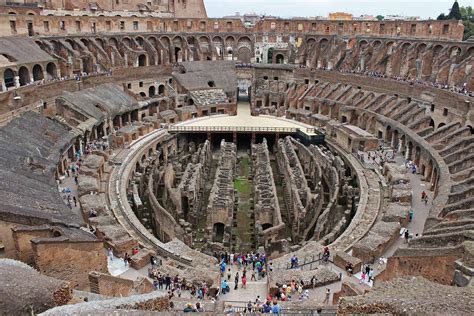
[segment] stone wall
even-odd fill
[[[56,240],[40,238],[32,239],[35,264],[39,271],[46,275],[60,279],[69,281],[74,288],[84,290],[89,290],[89,285],[88,276],[91,271],[107,272],[107,257],[101,241],[88,242],[70,242],[65,238],[56,238]]]
[[[117,277],[111,276],[100,272],[92,271],[89,275],[89,279],[91,291],[94,293],[106,296],[121,297],[125,297],[133,295],[145,294],[154,291],[153,285],[147,278],[141,277],[134,281]]]

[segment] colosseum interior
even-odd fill
[[[474,41],[462,41],[463,25],[459,21],[344,21],[261,18],[251,27],[238,18],[208,18],[203,0],[111,1],[51,1],[0,2],[0,153],[0,315],[32,315],[106,314],[113,311],[179,312],[189,308],[213,314],[280,309],[283,314],[419,313],[474,314],[474,290],[474,141]],[[249,279],[243,289],[242,275]]]

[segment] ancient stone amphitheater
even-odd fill
[[[457,21],[345,21],[263,18],[249,24],[238,18],[208,18],[202,0],[141,2],[120,0],[109,2],[63,1],[7,2],[0,5],[0,202],[0,314],[106,314],[114,311],[175,313],[199,301],[207,313],[243,312],[251,300],[254,311],[264,310],[267,295],[286,313],[474,313],[474,209],[470,206],[474,201],[474,41],[462,41],[463,25]],[[252,258],[258,277],[252,280],[249,264],[247,289],[233,289],[239,255]],[[291,301],[280,294],[293,281],[309,292],[289,291]],[[222,294],[222,283],[229,273],[230,293]],[[168,274],[173,280],[169,290],[159,286]],[[231,269],[220,275],[223,260]],[[196,298],[196,291],[207,290],[203,298]],[[255,261],[263,262],[263,271],[256,268]]]

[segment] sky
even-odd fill
[[[435,19],[441,13],[448,13],[455,0],[344,0],[204,0],[209,17],[220,17],[228,15],[233,15],[237,12],[243,13],[253,13],[279,16],[284,18],[291,17],[304,17],[327,16],[329,12],[347,12],[357,16],[364,14],[373,15],[391,15],[418,16],[424,19],[430,18]],[[474,6],[474,0],[458,0],[460,6]]]

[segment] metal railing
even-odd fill
[[[168,126],[168,132],[229,132],[259,132],[278,133],[276,132],[283,133],[297,133],[300,128],[280,127],[257,127],[235,126]]]

